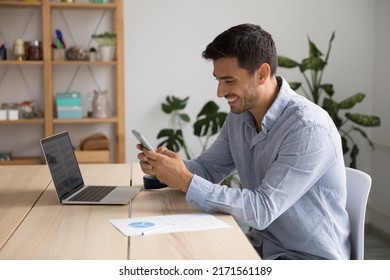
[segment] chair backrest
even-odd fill
[[[351,253],[351,260],[362,260],[364,257],[364,234],[365,216],[368,197],[371,186],[371,178],[369,175],[362,171],[346,167],[347,189],[347,200],[346,209],[349,215],[351,232],[350,231]]]

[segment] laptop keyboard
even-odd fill
[[[115,189],[115,187],[109,186],[88,186],[88,187],[78,194],[69,200],[70,201],[85,201],[98,202],[102,200],[105,196]]]

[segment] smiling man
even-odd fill
[[[263,259],[350,259],[349,224],[348,216],[345,209],[346,199],[346,177],[340,136],[332,120],[323,109],[293,91],[282,77],[276,75],[277,63],[277,54],[272,36],[259,26],[250,24],[243,24],[231,28],[220,34],[207,47],[203,54],[204,58],[213,61],[214,69],[213,74],[218,82],[217,96],[226,99],[231,109],[219,136],[209,149],[194,160],[184,161],[178,154],[160,146],[156,152],[145,150],[141,145],[136,146],[143,152],[138,155],[143,172],[154,175],[161,181],[186,193],[186,201],[210,213],[219,212],[229,213],[253,229],[246,235]],[[239,173],[243,189],[231,188],[218,184],[235,171]]]

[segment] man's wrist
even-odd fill
[[[184,175],[182,179],[182,184],[180,185],[180,189],[184,192],[186,193],[189,188],[190,185],[193,177],[193,174],[191,172],[187,171]]]

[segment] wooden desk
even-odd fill
[[[4,245],[33,207],[43,192],[47,187],[51,181],[51,177],[48,168],[42,165],[35,165],[33,166],[0,166],[0,250]]]
[[[198,259],[208,260],[215,259],[261,259],[235,221],[232,216],[219,214],[215,216],[220,219],[233,227],[232,228],[201,231],[160,234],[144,236],[136,236],[130,238],[130,259],[152,259],[159,260],[166,259],[170,260],[177,259],[189,259],[193,260]],[[186,203],[185,198],[185,194],[180,191],[169,188],[157,190],[145,190],[138,194],[132,203],[131,217],[135,217],[176,214],[187,214],[200,212],[200,210]],[[142,183],[143,174],[138,164],[133,164],[132,171],[132,179],[133,185]]]
[[[0,194],[0,230],[2,234],[2,246],[0,250],[0,259],[9,259],[13,260],[26,259],[54,259],[58,260],[67,259],[117,259],[121,260],[130,259],[194,259],[221,259],[259,259],[259,257],[231,216],[227,215],[217,215],[218,218],[230,224],[233,228],[179,233],[160,234],[127,238],[109,222],[109,220],[143,216],[192,213],[201,211],[185,203],[185,195],[179,191],[170,188],[152,191],[143,191],[138,194],[129,205],[115,206],[59,205],[47,166],[41,166],[13,166],[1,167]],[[130,173],[132,173],[132,185],[142,184],[143,175],[138,164],[100,164],[98,165],[81,165],[81,169],[85,182],[89,184],[130,185]],[[14,192],[9,190],[9,186],[18,185]],[[7,227],[14,219],[16,224]]]
[[[54,185],[50,185],[14,234],[0,251],[0,259],[128,259],[128,238],[122,235],[108,220],[129,217],[129,205],[119,206],[60,205],[54,190]],[[91,184],[130,185],[130,164],[104,164],[102,165],[81,165],[81,171],[86,183]]]

